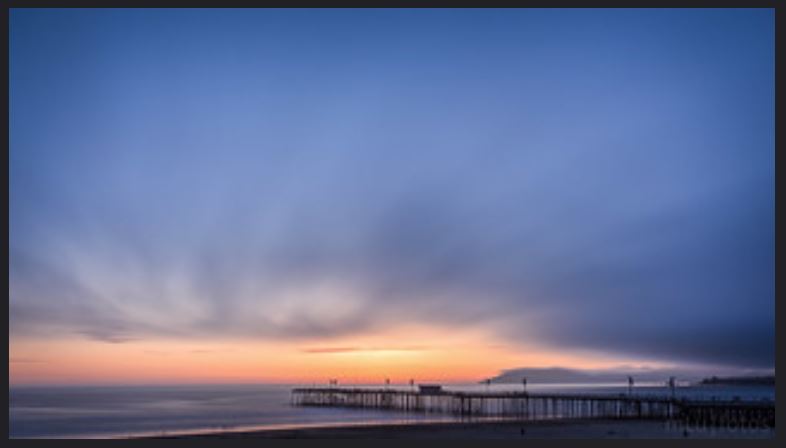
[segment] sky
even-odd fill
[[[9,371],[11,383],[320,382],[336,377],[345,382],[418,379],[473,381],[518,367],[608,368],[615,366],[704,368],[709,372],[774,369],[774,15],[772,9],[490,10],[88,10],[10,10],[10,204]]]

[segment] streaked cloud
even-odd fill
[[[659,361],[768,368],[774,365],[774,33],[771,10],[487,11],[170,11],[16,10],[11,12],[10,205],[9,336],[13,340],[77,337],[118,346],[151,341],[280,341],[310,354],[384,350],[361,339],[412,324],[461,332],[480,328],[496,337],[489,345],[544,348]]]
[[[305,353],[316,354],[330,354],[337,353],[360,352],[389,352],[412,351],[420,351],[427,350],[431,347],[423,346],[392,346],[390,347],[321,347],[305,348],[301,350]]]

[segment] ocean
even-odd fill
[[[290,405],[290,391],[295,385],[230,385],[85,386],[21,386],[9,387],[9,438],[101,438],[173,434],[208,431],[243,430],[385,423],[402,423],[454,420],[450,415],[418,414],[380,410],[298,407]],[[758,400],[775,398],[774,386],[689,386],[676,388],[676,396],[698,399],[729,399]],[[586,393],[610,394],[627,393],[627,384],[531,384],[526,387],[529,392]],[[523,390],[521,385],[491,384],[444,385],[447,390],[482,391]],[[669,389],[658,384],[644,384],[635,386],[633,394],[652,395],[669,395]],[[391,388],[407,388],[391,384]]]

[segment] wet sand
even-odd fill
[[[598,439],[621,438],[664,438],[668,439],[727,438],[774,438],[775,433],[774,429],[710,428],[690,428],[681,424],[658,421],[632,420],[573,420],[574,421],[441,423],[432,423],[397,425],[383,424],[378,425],[266,430],[153,437],[157,438],[271,438],[294,439],[335,438],[378,438],[393,439],[416,438],[458,439],[527,439],[583,438]]]

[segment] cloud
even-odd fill
[[[420,351],[430,349],[426,346],[421,346],[402,346],[380,347],[325,347],[305,348],[301,351],[305,353],[318,354],[348,353],[357,352],[378,352],[382,351],[386,352],[391,351]]]
[[[771,17],[763,12],[717,12],[700,19],[707,32],[699,34],[677,15],[703,12],[664,12],[655,19],[609,12],[601,27],[589,11],[558,20],[547,12],[508,13],[488,29],[455,11],[439,31],[395,18],[379,24],[379,34],[352,45],[369,59],[356,59],[337,36],[302,40],[293,27],[250,26],[263,18],[234,18],[249,26],[226,28],[220,33],[243,58],[229,61],[200,49],[211,42],[185,22],[175,26],[184,41],[173,47],[167,30],[152,23],[142,42],[112,35],[131,51],[115,54],[95,46],[105,29],[86,16],[84,32],[64,44],[53,30],[66,23],[52,16],[52,30],[39,30],[27,14],[15,14],[11,113],[9,330],[12,337],[76,335],[110,343],[164,338],[225,340],[243,338],[302,342],[368,334],[410,323],[456,328],[483,327],[507,345],[525,344],[667,360],[764,366],[774,365],[774,200]],[[46,75],[73,72],[75,66],[87,73],[110,73],[97,82]],[[585,31],[549,35],[546,24],[571,23]],[[475,54],[445,36],[467,39],[466,29],[487,31],[467,40]],[[304,57],[284,60],[255,56],[261,51]],[[360,25],[349,19],[341,24],[342,33]],[[59,54],[49,54],[46,43],[58,42]]]
[[[35,364],[40,363],[45,363],[46,361],[38,359],[32,358],[25,358],[11,357],[13,358],[9,358],[9,363],[29,364],[31,363]]]
[[[128,342],[138,339],[134,337],[124,336],[115,332],[111,331],[93,330],[81,330],[80,333],[90,339],[114,344]]]

